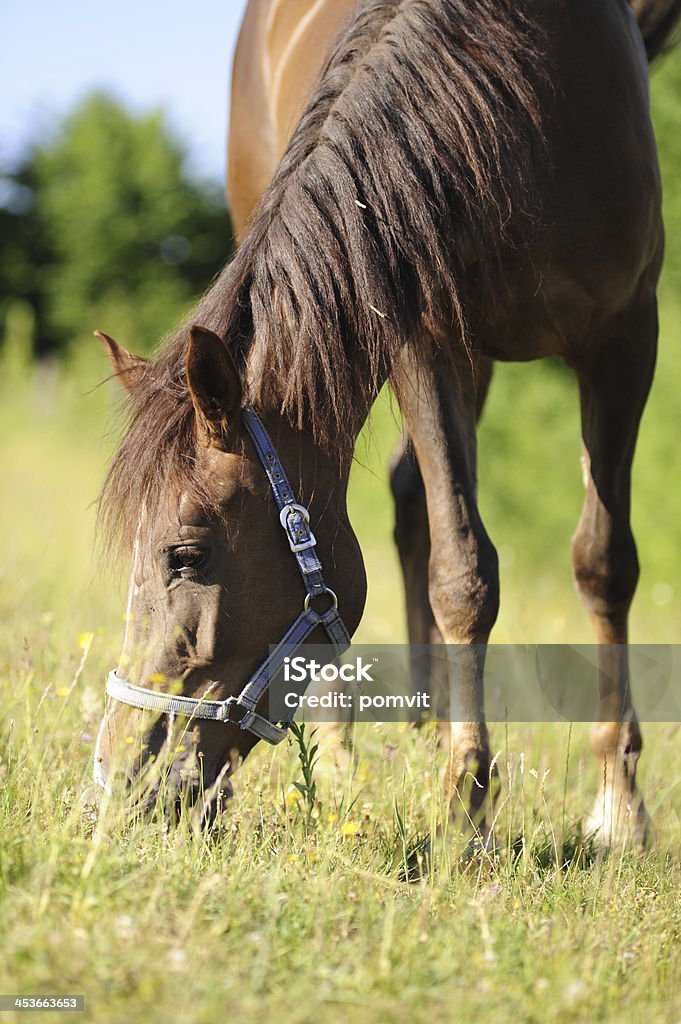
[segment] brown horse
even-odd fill
[[[638,426],[652,379],[657,339],[656,289],[663,249],[659,174],[649,111],[647,60],[663,47],[681,12],[680,0],[648,0],[635,13],[621,0],[557,4],[551,0],[250,0],[235,61],[229,187],[240,249],[196,310],[156,359],[144,363],[103,335],[113,366],[131,394],[131,427],[111,466],[102,501],[112,524],[122,524],[133,551],[126,636],[117,674],[149,690],[173,683],[183,696],[230,703],[291,624],[306,592],[277,521],[279,514],[242,408],[258,410],[297,495],[309,507],[321,562],[350,634],[364,611],[365,580],[361,554],[346,513],[346,489],[354,442],[382,385],[390,379],[400,404],[416,459],[402,460],[393,474],[399,544],[409,588],[411,638],[435,635],[471,650],[458,679],[465,721],[453,723],[447,780],[451,794],[468,792],[469,809],[483,829],[491,767],[482,691],[484,648],[497,615],[499,593],[497,557],[476,503],[476,420],[489,381],[491,361],[560,355],[578,376],[581,398],[586,500],[573,545],[575,578],[601,646],[602,702],[593,746],[605,769],[606,786],[592,818],[605,841],[628,832],[643,838],[647,817],[634,780],[642,740],[629,693],[626,622],[639,571],[629,519],[631,465]],[[131,778],[168,744],[173,716],[147,717],[114,688],[97,741],[96,782],[107,789],[118,764]],[[172,772],[181,788],[221,787],[258,738],[238,721],[203,721],[191,721],[192,741],[172,756]],[[121,738],[140,728],[144,743],[132,765],[120,757]],[[309,640],[327,641],[320,617]]]

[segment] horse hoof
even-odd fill
[[[479,859],[484,859],[490,861],[497,857],[502,852],[502,847],[493,829],[482,823],[482,825],[476,829],[475,833],[468,839],[462,859],[464,863]]]
[[[85,822],[96,823],[98,817],[102,791],[99,787],[93,785],[86,788],[81,795],[79,799],[79,807],[81,816]]]
[[[642,851],[649,847],[652,839],[652,823],[641,797],[637,794],[606,792],[597,798],[590,814],[585,822],[585,834],[591,838],[597,848],[608,849],[614,847],[629,847]]]

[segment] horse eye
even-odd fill
[[[200,568],[205,562],[207,558],[207,550],[199,547],[187,545],[166,549],[166,554],[168,567],[171,573],[176,575],[181,574],[186,571],[191,571]]]

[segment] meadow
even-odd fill
[[[498,809],[499,855],[466,858],[459,837],[446,830],[417,882],[404,877],[423,839],[447,818],[441,792],[443,757],[434,732],[395,725],[356,726],[350,752],[320,730],[314,808],[293,784],[302,778],[296,743],[255,751],[237,775],[232,803],[214,833],[198,835],[188,814],[177,824],[128,820],[111,804],[96,822],[82,814],[79,799],[89,780],[106,673],[116,661],[123,629],[125,573],[104,537],[95,543],[95,499],[116,437],[118,396],[94,339],[82,338],[67,362],[32,364],[25,355],[27,325],[16,318],[8,325],[0,366],[0,478],[2,485],[0,576],[0,936],[0,993],[84,993],[87,1022],[210,1022],[218,1019],[290,1021],[481,1021],[673,1023],[681,1019],[681,737],[675,724],[645,724],[640,779],[657,833],[646,855],[620,848],[606,856],[594,850],[579,828],[601,781],[584,725],[495,726],[491,734],[503,784]],[[574,382],[559,364],[499,367],[479,437],[481,510],[502,559],[502,613],[493,639],[509,642],[591,642],[590,628],[571,583],[569,545],[582,499],[577,399]],[[631,619],[633,641],[672,644],[681,638],[681,451],[679,447],[681,353],[681,189],[676,183],[681,142],[681,62],[677,53],[656,75],[653,93],[667,189],[668,263],[661,291],[661,345],[657,377],[643,424],[635,463],[633,520],[643,572]],[[358,449],[351,490],[351,515],[363,546],[370,580],[369,602],[358,640],[384,643],[406,636],[398,568],[392,543],[387,461],[400,427],[386,395]]]

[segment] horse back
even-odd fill
[[[358,0],[249,0],[235,52],[232,80],[227,193],[237,237],[242,237],[249,216],[269,181],[308,99],[334,38]]]

